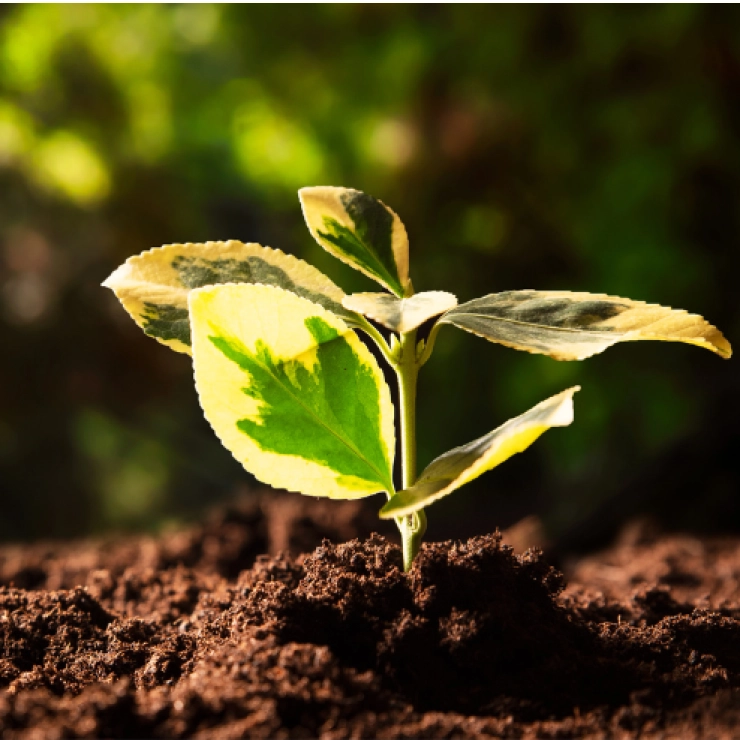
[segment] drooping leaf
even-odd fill
[[[479,439],[445,453],[430,463],[413,486],[394,495],[380,511],[381,518],[388,519],[407,515],[425,507],[445,496],[500,464],[514,455],[528,448],[539,436],[552,427],[569,425],[573,419],[573,408],[572,397],[580,387],[576,386],[548,399]]]
[[[580,360],[601,352],[617,342],[643,340],[677,341],[694,344],[708,349],[727,359],[731,354],[731,347],[720,331],[699,316],[685,311],[607,295],[558,291],[523,290],[492,294],[457,306],[440,318],[439,323],[448,323],[487,339],[519,350],[548,355],[559,360]]]
[[[400,297],[405,296],[410,288],[408,270],[409,266],[408,239],[404,225],[396,214],[382,202],[357,190],[337,187],[320,186],[300,189],[299,196],[308,228],[319,244],[336,257],[379,282]]]
[[[227,283],[269,284],[288,290],[323,306],[354,326],[365,321],[340,305],[345,293],[320,271],[300,259],[253,243],[246,244],[233,240],[225,242],[210,242],[199,244],[176,244],[150,250],[129,259],[109,276],[103,285],[112,289],[132,318],[146,333],[176,351],[190,354],[191,341],[187,299],[191,290],[204,286]]]
[[[453,294],[441,291],[429,291],[416,294],[408,298],[400,298],[384,293],[357,293],[345,297],[342,302],[344,307],[376,321],[394,332],[403,333],[413,330],[430,318],[441,314],[457,305],[457,299]]]
[[[310,495],[337,498],[357,498],[383,490],[393,493],[394,415],[389,389],[373,356],[346,324],[334,314],[291,292],[270,286],[229,284],[192,290],[189,300],[196,385],[205,416],[225,446],[248,471],[265,483]]]

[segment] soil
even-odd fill
[[[465,541],[426,544],[409,574],[402,573],[400,548],[370,530],[378,523],[359,504],[320,501],[272,494],[228,509],[201,526],[161,536],[0,548],[0,724],[3,738],[337,738],[385,738],[740,737],[740,543],[736,540],[660,534],[645,524],[633,524],[609,550],[564,564],[565,578],[538,550],[515,551],[499,533]]]

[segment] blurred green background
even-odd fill
[[[736,345],[740,336],[738,289],[740,204],[740,13],[736,6],[194,5],[4,5],[0,15],[0,538],[19,539],[145,528],[190,518],[256,484],[218,443],[199,412],[189,360],[144,337],[101,282],[124,258],[164,243],[235,238],[277,247],[313,262],[348,291],[375,289],[365,278],[327,255],[311,239],[302,221],[296,190],[310,184],[353,186],[381,198],[400,214],[411,236],[413,282],[418,290],[446,289],[465,300],[500,290],[530,288],[598,291],[680,307],[703,314]],[[536,512],[553,540],[567,549],[598,545],[631,516],[650,515],[670,528],[739,529],[738,366],[688,345],[643,342],[621,345],[583,363],[562,363],[497,346],[447,327],[421,379],[419,418],[420,462],[472,439],[569,385],[581,384],[573,427],[548,433],[534,448],[429,510],[430,538],[479,534]]]

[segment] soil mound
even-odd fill
[[[616,694],[618,665],[606,667],[598,661],[598,638],[584,625],[573,621],[554,598],[562,588],[562,576],[535,554],[518,557],[495,536],[475,538],[465,543],[427,544],[409,576],[403,575],[400,551],[377,535],[365,542],[354,541],[334,548],[328,542],[302,561],[302,577],[288,587],[256,591],[248,601],[247,611],[259,609],[261,619],[281,641],[325,645],[343,663],[361,670],[372,670],[387,689],[417,709],[489,714],[514,697],[529,704],[529,715],[537,705],[540,714],[572,709],[572,697],[578,694],[585,703]]]
[[[732,738],[740,718],[740,606],[715,566],[724,563],[726,580],[734,578],[740,558],[738,543],[708,544],[687,537],[622,542],[609,553],[583,560],[572,569],[571,586],[536,551],[517,555],[496,536],[425,545],[410,574],[402,573],[400,550],[378,535],[333,546],[328,540],[307,555],[259,555],[235,577],[236,564],[249,559],[233,535],[234,513],[184,534],[149,542],[147,555],[122,542],[112,548],[72,545],[40,560],[38,548],[0,550],[3,574],[36,572],[36,588],[0,587],[0,723],[4,738],[109,737],[291,738],[402,737],[570,737],[687,735]],[[257,533],[269,531],[264,512],[254,517]],[[53,579],[67,579],[70,588],[40,587]],[[124,551],[135,556],[127,568],[119,559]],[[189,547],[173,548],[176,538],[185,537]],[[201,544],[208,539],[222,545],[210,549]],[[81,561],[101,567],[85,572]],[[236,526],[249,529],[241,513]]]

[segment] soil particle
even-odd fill
[[[425,545],[410,574],[402,573],[400,550],[378,535],[338,544],[319,540],[323,534],[362,534],[364,514],[351,506],[332,521],[324,509],[315,517],[278,499],[272,508],[259,502],[235,509],[197,528],[159,538],[130,538],[111,543],[0,548],[0,573],[7,585],[0,589],[0,725],[4,738],[121,737],[269,738],[618,737],[734,737],[740,728],[740,631],[737,575],[740,570],[738,542],[654,536],[633,527],[611,550],[570,564],[568,582],[534,550],[517,556],[497,535]],[[285,553],[264,554],[279,542]]]

